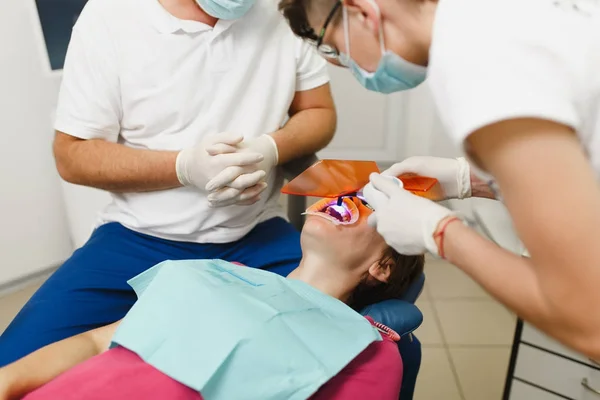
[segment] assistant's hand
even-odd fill
[[[437,179],[445,192],[446,199],[456,198],[461,199],[471,197],[471,180],[470,167],[467,161],[463,157],[455,159],[425,156],[416,156],[408,158],[401,162],[397,163],[382,173],[382,175],[393,176],[397,177],[404,174],[412,173]]]
[[[440,222],[445,218],[453,214],[450,210],[432,201],[417,196],[405,190],[399,180],[377,174],[372,174],[370,183],[363,189],[364,198],[375,211],[369,218],[368,223],[377,229],[388,244],[401,254],[408,255],[415,255],[422,254],[428,251],[438,256],[438,248],[433,236],[437,229]]]
[[[230,169],[211,180],[207,185],[207,189],[211,192],[208,197],[209,203],[212,207],[218,207],[236,204],[239,205],[250,205],[256,203],[260,198],[260,193],[266,189],[267,185],[265,179],[278,162],[278,152],[276,144],[273,138],[269,135],[264,134],[259,137],[241,142],[236,145],[236,152],[242,154],[261,154],[262,160],[255,165],[256,171],[251,173],[243,170]],[[224,151],[230,150],[228,147],[218,144],[207,148],[208,153],[212,155],[217,155]]]

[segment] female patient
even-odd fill
[[[201,400],[201,394],[165,371],[161,372],[134,352],[120,346],[108,349],[120,321],[47,346],[0,370],[0,400],[25,399],[99,400],[152,399]],[[424,261],[422,256],[405,256],[395,253],[365,221],[372,211],[357,198],[345,198],[341,206],[326,199],[309,208],[307,220],[301,235],[303,258],[299,265],[287,278],[302,282],[324,294],[345,303],[334,302],[348,312],[383,300],[400,297],[412,282],[422,274]],[[383,340],[371,343],[312,395],[310,399],[359,399],[398,400],[402,375],[402,363],[394,340],[398,339],[395,333],[379,326]],[[236,360],[236,367],[251,370],[255,364],[254,360]],[[169,297],[181,296],[180,288],[174,284],[165,295]],[[289,335],[294,340],[302,342],[303,338]],[[142,336],[151,336],[152,332],[145,331]],[[132,312],[123,319],[125,325]],[[207,316],[199,313],[200,320]],[[201,260],[197,268],[203,268]]]

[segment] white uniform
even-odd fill
[[[328,82],[326,64],[310,46],[294,36],[278,11],[275,0],[259,0],[245,16],[236,21],[219,21],[214,28],[198,22],[179,20],[167,12],[157,0],[89,0],[75,26],[65,64],[55,127],[59,131],[84,139],[98,138],[139,149],[178,150],[195,145],[206,135],[227,131],[242,133],[247,139],[276,131],[284,122],[295,92],[313,89]],[[113,201],[101,214],[98,224],[116,221],[133,230],[166,239],[203,243],[220,243],[238,240],[258,223],[277,216],[286,217],[277,202],[282,181],[281,174],[274,173],[268,178],[269,188],[262,194],[262,200],[253,206],[235,206],[209,210],[205,195],[196,189],[188,187],[149,193],[113,194]]]
[[[435,20],[429,70],[429,82],[442,119],[449,133],[457,144],[463,145],[466,138],[477,129],[504,120],[527,117],[556,121],[571,127],[575,130],[599,178],[600,174],[600,0],[440,0]]]

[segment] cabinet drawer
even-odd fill
[[[600,396],[585,388],[582,384],[584,377],[594,387],[598,385],[597,370],[590,367],[568,359],[522,344],[519,347],[518,357],[515,368],[514,376],[572,399],[581,400],[587,400],[589,399],[600,400]]]
[[[512,382],[510,395],[509,399],[512,400],[562,400],[563,398],[530,385],[517,380],[513,380]]]
[[[591,366],[600,367],[600,365],[597,365],[592,361],[586,357],[566,347],[525,322],[521,337],[521,341],[529,343],[535,346],[538,346],[542,348],[565,356],[566,357],[585,363]]]

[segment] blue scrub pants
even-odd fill
[[[239,241],[223,244],[201,244],[170,241],[134,232],[117,223],[110,223],[97,228],[87,243],[73,254],[43,285],[22,309],[0,338],[0,367],[16,360],[48,344],[122,319],[138,298],[126,281],[163,261],[187,259],[221,259],[238,262],[251,267],[265,269],[285,276],[298,266],[301,259],[300,236],[293,226],[279,217],[260,224]]]
[[[165,260],[199,259],[220,259],[241,263],[249,267],[265,269],[286,277],[301,261],[300,234],[293,226],[280,218],[274,218],[258,225],[241,240],[224,244],[202,244],[171,241],[157,238],[132,231],[117,223],[109,223],[96,229],[86,244],[75,252],[42,286],[27,303],[0,337],[0,368],[46,345],[83,332],[112,323],[123,318],[138,298],[126,281]],[[405,378],[411,376],[410,382],[402,381],[409,388],[414,386],[408,364],[405,360]],[[411,399],[412,394],[402,398]]]

